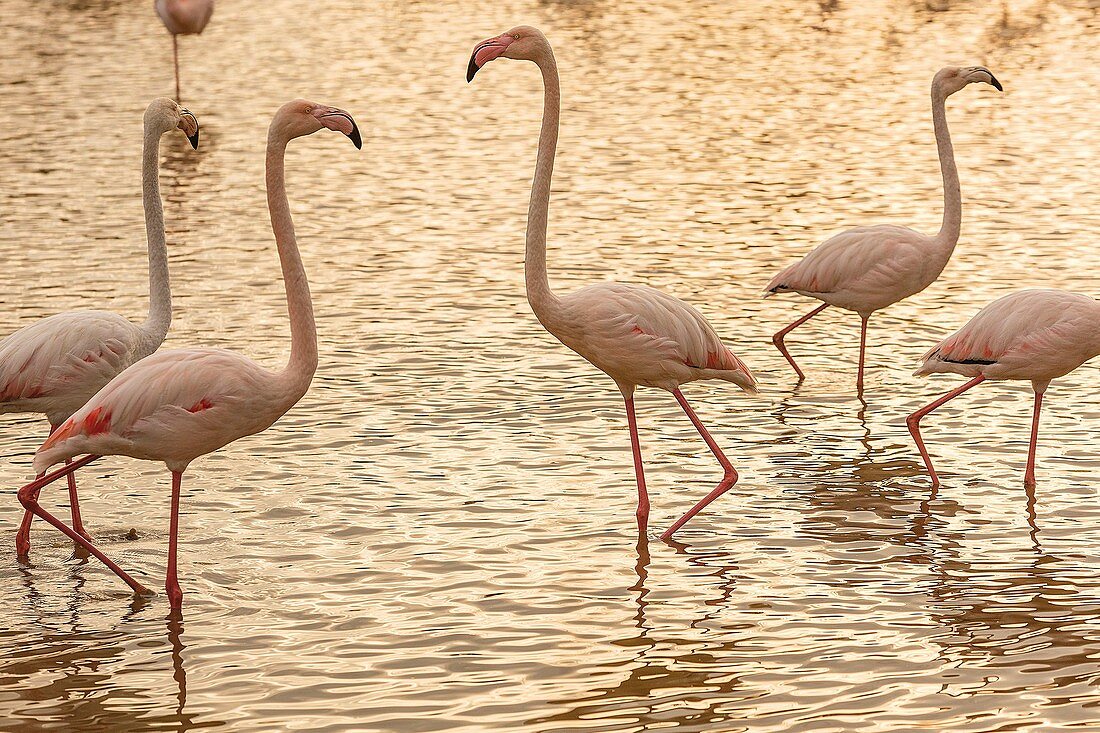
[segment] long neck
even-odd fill
[[[946,95],[934,84],[932,92],[933,122],[944,189],[944,213],[941,227],[935,238],[936,243],[950,251],[955,247],[960,235],[962,210],[960,185],[946,118],[945,105]]]
[[[149,266],[149,316],[141,328],[145,338],[145,350],[152,354],[164,340],[172,320],[172,307],[163,208],[159,185],[159,144],[162,133],[147,128],[144,133],[142,174],[143,186],[143,202],[146,225]]]
[[[266,163],[266,182],[269,211],[278,250],[287,298],[291,333],[291,352],[288,366],[281,376],[285,383],[287,407],[297,401],[307,390],[318,365],[316,328],[310,291],[298,248],[285,188],[284,161],[287,140],[273,131],[268,140]]]
[[[547,43],[543,52],[536,61],[542,73],[544,84],[544,106],[536,164],[530,199],[526,237],[525,276],[528,299],[535,314],[542,320],[558,304],[558,299],[551,290],[548,281],[546,265],[546,244],[549,200],[559,126],[560,108],[560,91],[558,73],[552,50]]]

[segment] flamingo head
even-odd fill
[[[271,124],[271,134],[278,133],[287,140],[312,134],[325,128],[339,132],[347,136],[358,150],[362,148],[362,139],[356,123],[349,113],[341,109],[299,99],[284,104],[277,112]]]
[[[174,100],[167,98],[156,98],[148,105],[144,117],[144,123],[147,129],[152,129],[162,134],[173,129],[180,129],[188,139],[193,148],[197,149],[199,140],[199,123],[194,114],[177,104]]]
[[[534,61],[539,53],[548,47],[548,42],[543,34],[536,28],[529,26],[518,26],[500,35],[483,41],[476,46],[472,53],[467,70],[467,82],[471,81],[478,70],[491,61],[500,57]]]
[[[933,86],[940,88],[946,97],[973,83],[983,83],[988,84],[1003,92],[1003,87],[990,70],[981,66],[971,67],[946,67],[937,72],[933,81]]]

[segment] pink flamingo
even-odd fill
[[[360,148],[360,133],[350,114],[342,110],[297,99],[280,107],[269,128],[266,173],[268,204],[286,288],[291,334],[291,352],[288,367],[274,374],[241,355],[222,349],[186,349],[162,351],[134,364],[117,376],[68,419],[40,447],[34,460],[36,472],[83,454],[90,454],[19,489],[19,498],[25,507],[66,534],[102,561],[138,593],[149,592],[87,540],[40,507],[38,495],[40,488],[103,455],[119,455],[164,462],[173,475],[169,554],[165,588],[174,609],[180,608],[183,602],[176,569],[179,500],[183,472],[191,461],[242,437],[266,430],[306,393],[317,366],[316,330],[309,288],[296,241],[284,181],[284,154],[288,141],[326,128],[344,133]]]
[[[214,9],[214,0],[155,0],[154,4],[156,12],[172,37],[176,92],[176,99],[181,100],[179,74],[177,35],[182,34],[201,34],[212,16]]]
[[[908,228],[892,225],[860,227],[838,234],[819,245],[800,261],[784,269],[769,282],[762,297],[783,292],[794,292],[823,301],[821,305],[776,333],[772,341],[793,368],[801,382],[805,376],[783,343],[786,335],[832,305],[857,313],[862,317],[857,389],[862,394],[867,325],[871,314],[925,289],[937,279],[948,262],[960,235],[962,207],[960,186],[945,111],[946,98],[972,83],[987,83],[1002,91],[1001,83],[984,67],[945,67],[935,74],[931,89],[933,121],[944,188],[944,211],[941,228],[935,236],[930,237]]]
[[[157,98],[148,105],[144,117],[144,132],[142,177],[149,263],[149,317],[139,326],[116,314],[103,311],[74,311],[53,315],[25,327],[0,342],[0,413],[45,413],[53,431],[107,383],[126,368],[157,350],[163,341],[171,324],[172,308],[162,203],[159,187],[159,145],[162,135],[173,129],[181,129],[196,149],[198,144],[198,122],[194,115],[168,98]],[[70,473],[68,483],[73,527],[77,533],[89,538],[81,520],[75,476]],[[27,511],[15,538],[19,558],[29,555],[32,513]]]
[[[705,318],[689,304],[651,288],[611,283],[590,286],[561,297],[549,288],[546,267],[546,238],[549,196],[558,134],[560,92],[555,57],[545,36],[533,27],[521,26],[476,45],[467,70],[468,82],[488,62],[499,57],[531,61],[540,67],[544,83],[544,111],[529,209],[525,263],[526,291],[532,310],[545,329],[614,380],[624,397],[638,489],[637,521],[640,533],[647,528],[649,509],[632,395],[637,386],[659,387],[672,393],[725,471],[720,484],[661,535],[666,541],[698,512],[733,486],[739,476],[680,391],[680,385],[699,379],[717,379],[733,382],[747,392],[755,392],[755,379],[747,367],[722,342]]]
[[[1033,420],[1025,476],[1025,488],[1035,488],[1035,462],[1040,412],[1044,394],[1051,380],[1065,375],[1100,353],[1100,333],[1096,330],[1100,317],[1100,302],[1090,297],[1054,289],[1036,289],[1022,291],[1000,298],[979,311],[966,325],[931,349],[923,358],[923,365],[914,373],[919,376],[937,373],[955,373],[972,378],[967,383],[909,415],[907,424],[936,488],[941,484],[920,434],[919,423],[924,416],[985,380],[1031,380],[1034,392]]]

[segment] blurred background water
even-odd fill
[[[1091,2],[551,0],[447,1],[221,0],[205,34],[180,39],[184,102],[202,121],[201,150],[166,137],[162,169],[176,314],[166,345],[230,346],[273,366],[289,352],[285,305],[265,207],[262,166],[267,122],[280,103],[298,96],[349,109],[365,133],[362,153],[328,135],[295,141],[288,154],[288,188],[319,317],[321,365],[309,395],[273,428],[195,463],[184,482],[181,553],[186,620],[169,621],[164,596],[137,603],[101,565],[73,558],[68,541],[37,523],[30,565],[15,561],[16,496],[47,426],[39,417],[0,418],[0,730],[482,731],[1060,731],[1100,725],[1100,513],[1096,500],[1100,406],[1092,365],[1054,383],[1042,422],[1038,490],[1021,488],[1031,403],[1028,384],[986,384],[928,419],[926,434],[946,485],[933,494],[904,427],[904,415],[959,382],[909,377],[924,349],[995,297],[1031,285],[1098,293],[1100,10]],[[171,42],[148,2],[0,0],[0,334],[62,309],[97,307],[143,318],[147,269],[140,192],[141,112],[151,98],[172,93]],[[681,546],[637,540],[628,435],[613,383],[545,334],[529,311],[522,288],[523,232],[541,108],[541,82],[533,66],[498,61],[467,86],[463,75],[473,44],[522,22],[541,26],[557,50],[563,85],[563,123],[550,219],[550,280],[562,291],[607,278],[647,283],[695,303],[762,380],[763,394],[749,398],[725,383],[693,383],[686,392],[742,474],[740,483],[680,533]],[[814,305],[802,298],[757,299],[770,275],[836,231],[858,224],[895,222],[934,232],[943,203],[927,93],[933,72],[946,65],[987,64],[1006,88],[969,87],[947,103],[964,195],[963,237],[940,283],[871,319],[867,403],[854,398],[858,318],[830,310],[788,340],[809,376],[799,388],[768,336]],[[162,466],[111,457],[81,472],[85,520],[106,551],[154,588],[163,585],[170,481]],[[656,534],[713,486],[721,472],[669,395],[643,390],[638,403]],[[56,484],[43,495],[47,507],[66,501]]]

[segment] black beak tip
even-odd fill
[[[996,78],[991,75],[991,82],[994,87],[999,91],[1003,92],[1003,88],[1000,82]]]
[[[471,82],[479,69],[477,65],[475,60],[475,56],[472,55],[469,62],[466,75],[466,79],[468,83]]]
[[[197,149],[199,142],[199,131],[197,130],[193,135],[187,136],[190,143],[193,149]]]
[[[349,137],[357,149],[362,149],[362,141],[361,137],[360,132],[356,124],[353,121],[353,127],[351,133]]]

